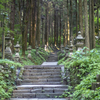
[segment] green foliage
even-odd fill
[[[95,82],[96,82],[96,75],[99,74],[100,74],[100,55],[98,51],[99,50],[94,49],[90,51],[88,50],[86,51],[87,48],[86,47],[81,51],[77,51],[73,54],[72,58],[66,59],[68,60],[63,61],[63,65],[64,64],[66,69],[70,72],[70,75],[65,76],[67,77],[67,80],[70,76],[70,85],[74,88],[73,93],[71,90],[69,94],[68,95],[68,91],[64,93],[66,94],[64,96],[68,97],[67,96],[73,97],[73,99],[71,100],[99,100],[100,98],[100,88],[97,88],[95,91],[90,89],[92,89],[92,83]]]
[[[23,57],[25,58],[21,57],[21,60],[23,64],[23,66],[26,65],[41,65],[45,60],[46,62],[47,56],[48,58],[49,53],[44,50],[43,48],[39,48],[38,54],[36,54],[36,49],[32,49],[31,53],[32,57],[32,59],[28,59],[27,57],[28,53],[28,51],[25,52],[25,57]],[[22,51],[20,51],[20,55],[22,55]]]
[[[58,51],[58,59],[60,59],[64,57],[65,55],[65,49],[63,53],[61,52],[59,53]]]
[[[21,67],[23,66],[19,63],[16,63],[12,61],[10,61],[6,59],[2,60],[0,60],[0,99],[3,100],[10,98],[15,84],[16,75],[16,71],[17,67]]]
[[[64,61],[66,57],[64,57],[58,61],[58,64],[60,64]]]

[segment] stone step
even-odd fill
[[[21,81],[21,85],[16,87],[17,88],[13,91],[13,95],[11,99],[12,100],[16,99],[15,98],[19,100],[23,100],[24,99],[29,100],[31,99],[34,100],[32,99],[41,100],[39,99],[44,100],[50,100],[48,99],[52,100],[57,96],[59,97],[60,96],[64,93],[65,89],[66,91],[68,87],[67,85],[63,85],[63,83],[61,77],[61,69],[63,66],[64,65],[58,66],[60,65],[34,65],[32,66],[26,66],[24,67],[23,80]],[[51,56],[53,57],[48,60],[56,60],[54,59],[58,57]],[[56,99],[59,100],[59,98]]]
[[[23,68],[28,69],[59,69],[64,65],[35,65],[31,66],[26,66]]]
[[[28,76],[23,76],[24,79],[44,79],[42,78],[48,79],[53,78],[51,79],[57,78],[61,78],[61,76],[59,75],[54,75],[56,76],[52,75],[47,75],[35,76],[33,76],[29,75],[31,76],[26,75]]]
[[[28,76],[32,75],[30,76],[37,75],[35,76],[40,75],[38,76],[43,75],[53,75],[53,76],[57,75],[61,75],[61,73],[59,72],[37,72],[39,73],[35,72],[34,73],[32,72],[24,72],[23,75],[30,75]]]
[[[23,82],[20,84],[25,85],[44,85],[42,84],[47,85],[62,85],[62,82],[32,82],[34,83],[30,82]]]
[[[27,98],[12,98],[9,100],[69,100],[71,99],[63,98],[29,98],[31,99]]]
[[[12,98],[9,100],[71,100],[68,98],[29,98],[31,99],[27,98]]]
[[[59,63],[57,62],[43,62],[42,65],[57,65]],[[60,66],[59,68],[61,68]]]
[[[44,89],[40,88],[38,89],[28,89],[18,90],[14,90],[13,93],[61,93],[66,92],[64,91],[68,89],[60,88],[46,88]]]
[[[54,89],[59,88],[67,89],[69,87],[66,85],[21,85],[16,87],[17,90],[22,89],[20,90],[25,89],[41,89],[39,88],[43,89],[47,89],[54,88]]]
[[[26,82],[34,82],[32,83],[37,82],[59,82],[63,80],[61,78],[57,78],[51,79],[53,78],[50,79],[46,78],[48,79],[44,78],[46,79],[25,79],[21,81]]]
[[[57,95],[58,97],[62,95],[62,93],[14,93],[12,97],[13,98],[55,98]]]
[[[26,69],[28,70],[24,70],[24,72],[60,72],[62,70],[60,69]]]

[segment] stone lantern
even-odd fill
[[[31,53],[31,51],[32,49],[30,45],[27,49],[29,54],[28,55],[27,57],[30,59],[32,58]]]
[[[68,52],[69,54],[69,49],[67,45],[66,46],[65,48],[66,54],[67,59],[69,56]]]
[[[46,52],[47,49],[47,45],[45,45],[44,49]]]
[[[61,52],[64,53],[64,47],[62,43],[61,46]]]
[[[69,52],[69,57],[71,57],[73,53],[73,45],[71,40],[70,43],[69,50],[70,54]]]
[[[80,31],[79,30],[78,35],[76,38],[77,43],[76,41],[76,47],[79,52],[83,47],[84,45],[84,38],[82,36]]]
[[[16,54],[15,55],[15,59],[13,59],[17,62],[20,62],[20,55],[19,54],[20,50],[20,46],[18,40],[17,43],[14,47],[15,47]]]
[[[11,60],[12,58],[12,53],[11,48],[10,48],[12,44],[11,41],[11,37],[9,33],[9,30],[8,33],[6,37],[5,36],[6,44],[5,54],[5,58],[6,58]]]

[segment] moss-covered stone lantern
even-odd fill
[[[71,40],[70,43],[69,50],[70,54],[69,52],[69,57],[71,57],[73,53],[73,45]]]
[[[20,50],[20,46],[18,40],[17,43],[14,47],[15,47],[16,54],[15,55],[15,59],[13,59],[17,62],[20,62],[20,55],[19,54]]]
[[[69,54],[69,49],[67,45],[66,45],[65,49],[66,53],[65,57],[66,56],[67,59],[69,56],[68,52]]]
[[[64,46],[65,45],[61,44],[61,53],[64,53]]]
[[[10,48],[12,44],[11,41],[11,37],[9,33],[9,30],[6,37],[5,36],[6,43],[5,56],[5,58],[12,60],[12,53],[11,48]]]
[[[82,36],[80,31],[79,30],[78,35],[76,38],[77,43],[76,41],[76,47],[79,52],[84,46],[84,42],[85,38],[82,37],[84,36]]]

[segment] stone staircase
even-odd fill
[[[62,77],[61,79],[62,73],[61,75],[61,70],[63,66],[53,65],[36,65],[32,66],[25,66],[24,68],[23,79],[21,83],[21,85],[16,87],[16,90],[13,91],[13,94],[11,99],[9,100],[47,100],[47,99],[54,100],[68,100],[66,99],[61,98],[61,99],[58,97],[61,96],[66,89],[67,91],[67,85],[65,85],[62,81]],[[56,99],[53,98],[57,97],[56,98]]]
[[[53,54],[52,52],[48,58],[47,62],[54,62],[58,61],[58,59],[57,52],[53,52]]]

